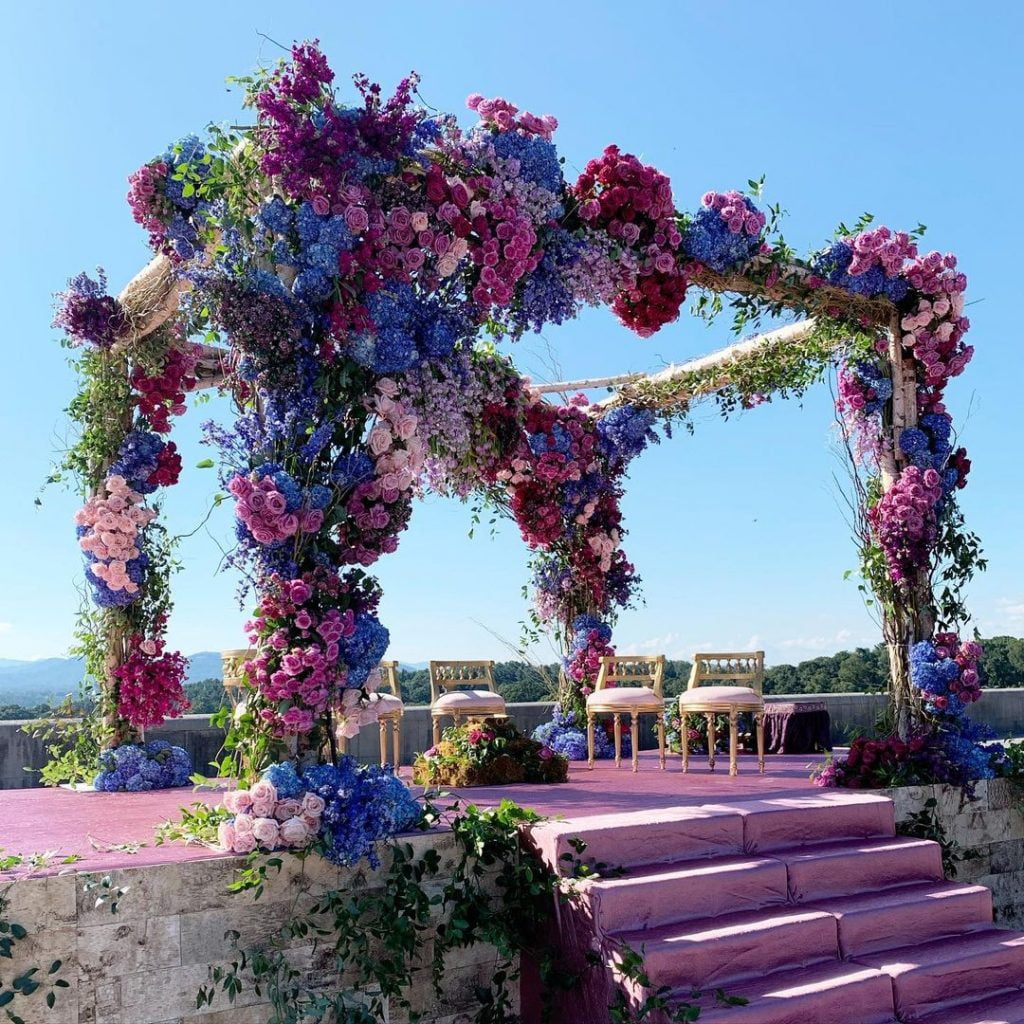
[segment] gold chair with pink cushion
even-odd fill
[[[588,769],[593,769],[595,752],[594,731],[596,714],[609,714],[613,716],[615,760],[616,767],[621,766],[621,735],[623,714],[628,714],[630,718],[633,772],[638,771],[639,742],[639,717],[644,714],[656,714],[656,729],[659,743],[660,766],[664,771],[666,762],[664,716],[664,701],[662,693],[665,656],[615,655],[602,657],[594,692],[587,696]]]
[[[708,724],[708,761],[711,772],[715,769],[716,750],[716,715],[728,715],[729,738],[730,776],[738,775],[738,715],[744,712],[753,713],[755,723],[759,771],[764,773],[764,703],[763,699],[764,651],[735,653],[695,653],[687,690],[679,696],[680,730],[683,772],[688,771],[689,755],[688,718],[689,714],[704,714]]]
[[[378,690],[371,696],[371,700],[379,709],[378,719],[380,734],[380,759],[382,765],[387,761],[388,741],[388,732],[390,731],[391,746],[393,752],[392,763],[397,770],[401,763],[401,721],[404,714],[404,709],[398,677],[398,661],[381,661],[378,666],[381,684]]]
[[[507,718],[505,699],[496,692],[493,674],[494,662],[490,660],[468,661],[438,661],[430,660],[429,667],[431,690],[431,712],[434,746],[441,742],[441,718],[451,716],[457,726],[462,719]]]

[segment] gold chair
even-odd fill
[[[662,693],[665,656],[614,655],[602,657],[595,689],[587,698],[588,769],[593,769],[595,748],[594,739],[595,715],[603,713],[613,714],[614,732],[615,766],[621,766],[621,735],[623,714],[629,713],[632,745],[632,771],[638,772],[639,740],[638,721],[640,714],[656,714],[660,757],[660,767],[664,771],[666,764],[664,716],[664,702]]]
[[[755,720],[759,771],[764,773],[764,703],[763,699],[764,651],[738,653],[695,653],[687,690],[679,696],[680,727],[683,773],[689,770],[688,714],[705,714],[708,724],[708,761],[711,772],[715,769],[716,715],[727,714],[729,723],[729,774],[734,777],[738,772],[738,716],[740,712],[752,712]]]
[[[494,661],[438,661],[430,660],[429,667],[431,690],[431,712],[434,746],[441,742],[440,718],[451,716],[457,726],[462,719],[507,718],[505,699],[495,691],[493,673]]]
[[[382,686],[370,699],[380,708],[378,718],[380,733],[380,758],[382,766],[387,760],[388,738],[389,729],[393,754],[392,763],[396,770],[401,765],[401,721],[404,714],[404,709],[398,677],[398,661],[391,660],[378,663]],[[384,690],[385,685],[391,692]]]

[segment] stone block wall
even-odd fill
[[[936,799],[934,810],[947,838],[954,841],[966,858],[957,864],[957,880],[985,885],[992,890],[996,923],[1006,927],[1024,928],[1024,789],[1004,779],[977,782],[974,800],[966,799],[959,787],[941,785],[897,788],[888,792],[895,804],[897,822],[904,821],[923,809],[928,799]]]
[[[55,1007],[47,1009],[42,991],[9,1006],[32,1024],[262,1024],[271,1016],[267,1004],[248,987],[231,1004],[222,993],[210,1007],[196,1008],[196,994],[208,980],[210,967],[233,959],[225,931],[238,931],[243,949],[271,935],[292,917],[312,886],[364,890],[377,884],[381,874],[368,868],[339,869],[315,856],[304,861],[285,855],[281,874],[271,874],[262,897],[226,891],[243,859],[223,857],[109,871],[103,876],[76,872],[19,880],[6,887],[6,918],[27,928],[29,936],[15,945],[15,961],[4,961],[0,972],[6,983],[29,966],[40,966],[42,975],[56,958],[64,961],[59,974],[71,987],[58,990]],[[424,1024],[451,1024],[472,1018],[475,986],[487,984],[495,971],[496,951],[483,945],[455,951],[447,963],[442,996],[434,992],[429,961],[417,966],[409,997]],[[308,973],[312,986],[345,988],[330,955],[299,943],[288,953],[293,965]],[[433,847],[441,858],[441,869],[430,885],[440,890],[457,857],[453,837],[443,833],[408,838],[418,856]],[[109,876],[111,889],[126,887],[113,914],[108,901],[97,905],[97,890],[85,892],[85,882]],[[386,1024],[404,1024],[409,1016],[392,1008]],[[424,955],[431,956],[429,935]]]

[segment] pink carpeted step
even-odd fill
[[[973,997],[990,995],[1015,986],[1024,986],[1024,934],[992,927],[953,937],[878,953],[858,956],[854,962],[885,972],[892,977],[896,1009],[902,1020],[914,1023],[930,1013],[952,1007]]]
[[[914,1019],[920,1024],[1024,1024],[1024,991],[1017,989],[1002,994],[987,996],[951,1007],[933,1014]]]
[[[641,930],[675,922],[699,919],[786,903],[787,877],[785,865],[780,860],[751,857],[723,857],[712,860],[695,861],[674,865],[655,865],[620,877],[602,878],[582,884],[582,892],[600,929],[605,933]]]
[[[582,840],[587,846],[580,858],[587,862],[599,861],[614,867],[674,862],[743,853],[743,818],[730,808],[677,807],[598,815],[566,820],[544,822],[530,829],[531,840],[545,862],[562,873],[568,873],[569,861],[562,859],[567,855],[577,857],[571,841]]]
[[[827,843],[800,848],[794,851],[780,851],[775,855],[788,866],[790,898],[797,902],[876,891],[916,882],[941,881],[943,877],[941,849],[937,843],[927,840],[897,837],[838,843]]]
[[[860,839],[895,836],[894,806],[890,799],[876,794],[835,791],[813,793],[806,796],[794,796],[745,801],[727,805],[744,818],[744,847],[746,851],[760,853],[843,839]],[[714,805],[710,809],[725,809]]]
[[[992,926],[992,893],[984,886],[950,882],[929,882],[875,892],[828,898],[800,904],[801,909],[827,912],[837,917],[840,955],[849,958],[865,953],[890,949],[906,944],[909,937],[924,936],[934,939]]]
[[[830,914],[796,908],[778,907],[768,911],[729,915],[619,934],[612,937],[637,951],[643,951],[645,967],[653,989],[663,986],[705,988],[729,985],[738,981],[762,976],[768,972],[838,960],[837,921]]]
[[[725,987],[725,995],[747,999],[746,1006],[716,1006],[712,993],[705,993],[700,1000],[701,1007],[700,1024],[895,1024],[891,979],[883,972],[856,964],[834,963],[769,974],[757,980]]]

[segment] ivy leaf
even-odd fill
[[[204,459],[196,463],[196,469],[205,469],[214,468],[215,464],[213,460],[209,458]]]

